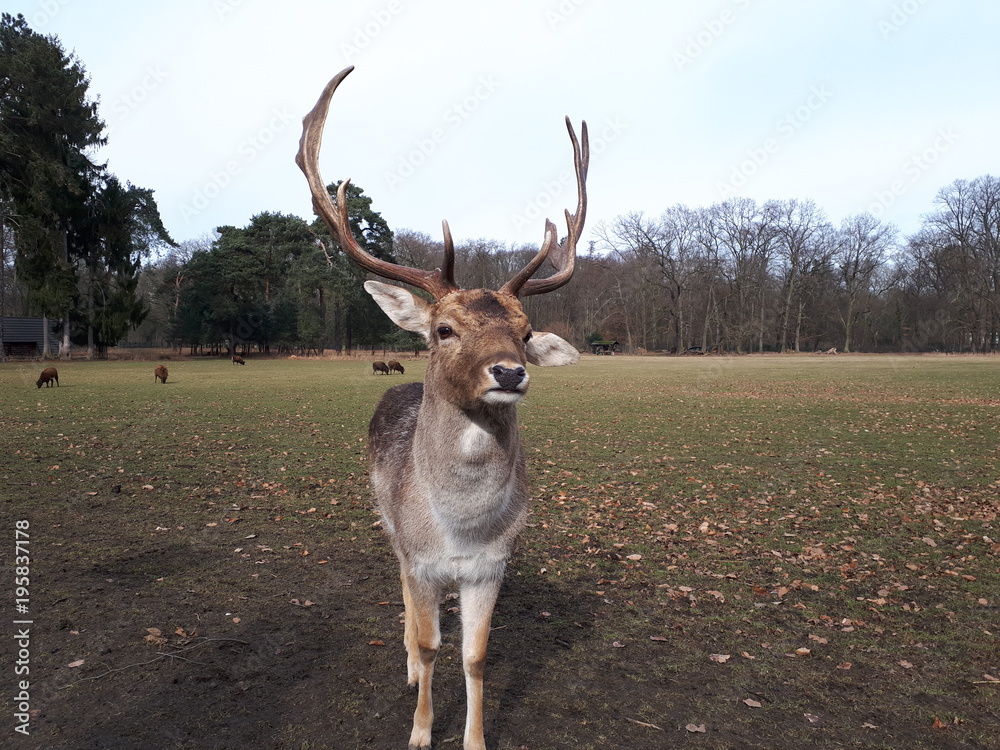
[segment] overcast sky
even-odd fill
[[[1000,69],[1000,4],[992,0],[691,0],[508,0],[488,3],[465,0],[283,0],[174,0],[168,4],[123,0],[7,0],[4,11],[23,14],[34,31],[53,35],[85,65],[110,141],[100,154],[118,178],[154,191],[166,227],[176,241],[204,238],[218,225],[245,226],[256,213],[271,211],[313,218],[307,185],[293,161],[304,116],[329,78],[349,64],[357,67],[334,98],[320,162],[326,182],[351,176],[394,229],[408,228],[440,238],[440,221],[447,218],[457,241],[479,238],[539,244],[546,215],[563,228],[562,210],[575,205],[571,148],[562,118],[589,121],[592,144],[587,238],[598,223],[635,210],[654,215],[677,203],[700,207],[731,197],[814,199],[835,224],[854,212],[870,211],[907,233],[914,232],[940,189],[957,179],[1000,173],[998,73]]]

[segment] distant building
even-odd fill
[[[612,355],[621,352],[621,347],[618,341],[600,340],[589,342],[592,349],[592,353],[596,355]]]
[[[44,345],[44,323],[43,318],[11,317],[0,318],[0,342],[7,357],[16,358],[41,358]],[[55,357],[59,355],[59,339],[53,331],[52,326],[55,320],[49,318],[49,355]]]

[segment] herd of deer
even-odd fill
[[[517,420],[517,406],[527,393],[530,377],[525,365],[557,366],[575,363],[580,356],[575,348],[554,334],[533,331],[519,298],[550,292],[568,283],[574,271],[576,247],[585,223],[589,147],[587,127],[583,122],[579,141],[568,117],[566,122],[573,148],[578,198],[575,213],[566,212],[567,236],[560,244],[556,225],[546,220],[542,245],[535,258],[498,290],[459,288],[454,279],[454,245],[445,221],[443,267],[429,272],[387,262],[366,252],[351,233],[346,195],[349,179],[342,180],[334,202],[318,169],[323,129],[334,92],[354,67],[349,67],[333,77],[306,118],[296,161],[308,180],[315,210],[347,256],[365,270],[384,279],[405,283],[431,294],[433,303],[398,286],[368,279],[363,286],[389,318],[402,329],[422,335],[431,351],[424,382],[399,385],[385,391],[369,426],[370,477],[385,528],[399,562],[405,613],[404,638],[409,683],[419,688],[409,748],[429,748],[433,718],[431,682],[440,643],[439,604],[446,583],[459,587],[462,632],[462,652],[467,698],[464,750],[485,749],[483,730],[483,675],[492,614],[508,560],[528,513],[527,473]],[[556,270],[552,276],[539,279],[531,278],[547,259]],[[388,374],[390,365],[376,362],[372,371]]]
[[[395,372],[405,375],[405,369],[398,361],[392,360],[387,363],[379,361],[373,363],[373,374],[383,373],[388,374]],[[53,381],[57,387],[59,385],[57,369],[53,367],[46,367],[36,382],[36,387],[41,388],[43,384],[51,388]],[[163,365],[157,365],[154,370],[154,382],[166,383],[168,375],[168,368]],[[245,359],[238,355],[232,355],[232,365],[246,365]]]
[[[370,477],[384,526],[399,562],[405,613],[404,638],[409,683],[419,688],[409,748],[430,748],[433,717],[431,682],[440,643],[439,606],[445,584],[459,587],[462,632],[462,655],[467,698],[464,750],[483,750],[483,675],[492,614],[511,551],[528,515],[527,473],[517,420],[517,406],[527,394],[530,378],[526,365],[557,366],[578,362],[578,350],[555,334],[533,331],[519,298],[551,292],[566,284],[573,275],[577,243],[584,227],[589,146],[587,126],[583,123],[579,140],[568,118],[566,122],[573,149],[578,199],[575,213],[566,212],[567,235],[561,244],[555,224],[546,220],[541,248],[533,259],[498,290],[459,288],[454,279],[454,247],[448,224],[444,221],[444,257],[442,268],[428,271],[402,266],[372,256],[363,249],[351,232],[346,195],[349,179],[342,180],[334,202],[318,169],[323,129],[332,97],[353,67],[349,67],[330,80],[312,111],[305,118],[296,162],[307,178],[315,208],[348,258],[374,275],[416,287],[432,295],[433,303],[396,285],[368,279],[363,286],[389,318],[402,329],[422,335],[431,353],[423,381],[390,387],[379,402],[369,425]],[[373,373],[405,372],[399,361],[373,363]],[[44,369],[36,386],[58,384],[58,373],[51,367]],[[532,278],[547,259],[556,270],[548,278]],[[168,369],[160,364],[154,371],[154,381],[167,382]],[[242,357],[233,355],[233,364],[246,365]]]
[[[47,387],[51,387],[54,380],[56,386],[59,386],[58,374],[56,368],[52,367],[47,367],[42,372],[39,378],[36,382],[36,387],[41,388],[44,383]],[[169,372],[167,367],[163,365],[157,365],[154,369],[154,383],[158,382],[162,384],[166,383]],[[245,361],[241,356],[233,355],[232,360],[233,364],[246,365]]]

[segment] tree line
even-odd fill
[[[958,180],[940,190],[920,229],[909,238],[870,213],[855,214],[835,225],[813,201],[734,198],[705,207],[672,206],[657,217],[636,212],[596,226],[571,283],[552,294],[527,297],[523,302],[537,329],[552,330],[583,348],[591,341],[612,339],[633,352],[904,351],[989,352],[1000,344],[1000,179],[987,175],[971,180]],[[320,221],[310,225],[296,217],[262,213],[243,229],[222,226],[216,239],[180,263],[176,254],[147,269],[152,300],[170,301],[140,329],[195,348],[235,346],[271,351],[421,347],[418,340],[388,323],[361,290],[361,273],[343,257]],[[349,213],[357,235],[372,253],[416,268],[440,266],[444,242],[406,229],[393,233],[360,189],[351,185]],[[538,247],[481,239],[456,245],[456,278],[462,286],[498,288],[533,257]]]
[[[0,309],[4,314],[49,316],[60,321],[64,345],[85,344],[89,355],[122,340],[187,347],[192,353],[315,352],[383,348],[404,350],[423,346],[414,335],[395,328],[361,289],[362,272],[346,259],[322,222],[278,213],[259,213],[244,227],[222,226],[209,238],[175,245],[161,224],[152,191],[121,183],[93,158],[105,139],[96,106],[86,98],[87,77],[80,63],[64,53],[57,39],[33,34],[22,18],[3,14],[0,34]],[[706,207],[671,206],[658,215],[633,212],[596,226],[571,283],[555,292],[526,298],[523,305],[539,330],[551,330],[583,348],[590,340],[616,339],[626,351],[704,352],[824,351],[996,351],[1000,335],[1000,179],[987,175],[942,187],[916,234],[904,238],[893,225],[865,212],[834,224],[812,200],[763,201],[734,197]],[[375,256],[414,267],[435,268],[443,259],[443,241],[407,229],[394,232],[361,189],[351,184],[347,195],[349,219],[359,242]],[[538,247],[481,239],[456,245],[455,278],[461,286],[498,288],[533,257]]]

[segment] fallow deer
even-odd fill
[[[517,405],[525,396],[530,379],[525,365],[568,365],[579,360],[578,350],[552,333],[533,332],[518,297],[550,292],[568,283],[574,271],[576,246],[584,227],[589,146],[586,122],[579,141],[568,118],[566,122],[574,152],[578,202],[575,214],[566,213],[568,235],[560,245],[555,224],[546,220],[542,248],[527,266],[498,290],[461,290],[454,280],[454,244],[446,221],[444,225],[444,268],[427,271],[398,265],[369,255],[352,235],[348,219],[345,178],[333,201],[317,168],[323,129],[334,92],[353,67],[334,76],[305,120],[296,161],[308,180],[316,213],[324,219],[334,239],[351,259],[370,273],[422,289],[435,299],[432,303],[398,286],[369,280],[363,286],[386,314],[402,329],[423,335],[431,353],[424,382],[391,387],[379,402],[369,427],[370,475],[384,526],[399,561],[405,612],[404,636],[409,684],[419,686],[409,748],[429,748],[433,718],[431,682],[440,642],[439,606],[443,585],[456,583],[460,593],[463,662],[467,697],[464,749],[485,749],[482,708],[484,667],[492,614],[511,550],[528,514],[527,472],[517,422]],[[548,258],[556,272],[545,279],[530,278]]]

